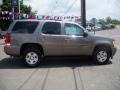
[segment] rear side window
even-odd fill
[[[33,33],[37,27],[39,22],[36,21],[32,22],[34,21],[29,22],[31,21],[27,22],[29,21],[24,22],[26,21],[23,22],[20,21],[16,22],[16,23],[13,28],[12,33]]]
[[[61,34],[61,24],[58,22],[46,22],[43,27],[42,29],[42,33],[47,34],[52,34],[57,35]]]

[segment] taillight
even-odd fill
[[[10,46],[11,44],[11,37],[10,33],[7,33],[5,37],[5,42],[6,46]]]

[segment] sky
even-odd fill
[[[80,0],[24,0],[24,3],[28,5],[31,5],[34,11],[35,10],[36,10],[38,14],[45,15],[61,15],[59,16],[67,15],[71,15],[69,16],[75,15],[80,16],[81,13],[80,12],[81,9],[79,8],[81,7]],[[120,0],[86,0],[86,13],[87,19],[95,18],[99,19],[101,18],[105,18],[109,16],[112,18],[116,19],[120,19]],[[69,7],[73,6],[72,7],[72,8]],[[70,8],[70,10],[67,9]]]
[[[25,5],[30,5],[34,11],[37,11],[37,14],[44,15],[51,15],[56,16],[54,15],[63,16],[68,16],[66,15],[73,16],[80,16],[81,12],[81,6],[80,1],[82,0],[23,0]],[[119,19],[120,21],[120,0],[86,0],[86,15],[87,19],[95,18],[99,19],[101,18],[105,18],[109,16],[112,18],[117,19]],[[0,4],[1,2],[3,0],[0,0]]]
[[[2,4],[2,0],[0,0],[0,4]]]

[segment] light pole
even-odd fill
[[[81,0],[81,23],[84,28],[86,28],[86,0]]]
[[[12,6],[13,18],[14,21],[14,7],[18,7],[19,18],[20,20],[20,0],[11,0]]]
[[[12,10],[13,20],[13,22],[15,18],[14,13],[14,7],[12,5]]]
[[[14,22],[14,5],[13,0],[11,0],[11,5],[12,15],[12,19]]]

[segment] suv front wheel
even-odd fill
[[[93,59],[96,64],[98,64],[103,65],[108,63],[110,58],[110,50],[108,48],[104,47],[100,47],[96,49],[93,55]]]
[[[28,49],[24,51],[23,54],[24,63],[28,66],[31,67],[37,67],[40,63],[42,59],[42,55],[41,52],[35,49]]]

